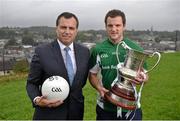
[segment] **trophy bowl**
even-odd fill
[[[128,49],[127,52],[127,54],[123,65],[118,68],[121,76],[126,79],[136,84],[140,84],[143,82],[139,82],[136,78],[138,74],[143,68],[143,66],[146,60],[149,58],[153,57],[155,55],[159,56],[157,61],[152,68],[146,71],[145,73],[148,73],[149,72],[157,66],[160,60],[161,56],[159,52],[150,53],[148,52],[141,52],[136,50],[130,49]]]

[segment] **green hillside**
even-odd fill
[[[154,120],[152,119],[160,120],[176,120],[180,119],[180,91],[180,53],[169,53],[167,54],[162,54],[162,58],[159,65],[153,71],[149,73],[149,81],[145,85],[143,89],[141,103],[142,101],[143,115],[143,120]],[[27,75],[23,75],[1,76],[0,79],[0,120],[28,120],[32,119],[33,111],[30,100],[27,96],[25,88],[26,80]],[[91,87],[88,82],[84,89],[85,101],[85,114],[84,119],[90,120],[91,119],[95,119],[96,91]],[[153,63],[154,61],[153,59],[148,61],[148,63]]]

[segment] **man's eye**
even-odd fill
[[[74,30],[76,28],[72,27],[69,27],[70,30]]]
[[[63,26],[59,27],[62,29],[66,29],[68,27]]]
[[[120,27],[122,26],[118,24],[117,26],[116,24],[116,27]]]
[[[112,25],[108,25],[109,28],[110,26],[110,28],[114,26]]]

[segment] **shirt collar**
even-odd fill
[[[67,46],[62,43],[58,38],[57,41],[59,45],[61,50],[64,50],[65,46],[66,48]],[[74,50],[73,43],[73,41],[68,47],[69,47],[72,52]]]
[[[118,45],[118,43],[114,44],[110,38],[106,39],[108,40],[108,42],[114,46],[114,45]],[[120,43],[124,41],[124,37],[120,42]]]

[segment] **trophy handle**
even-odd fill
[[[153,70],[158,64],[160,60],[161,56],[162,55],[158,52],[155,52],[151,55],[149,56],[152,57],[155,55],[159,56],[158,57],[158,59],[154,66],[150,69],[145,72],[146,73],[147,73]]]

